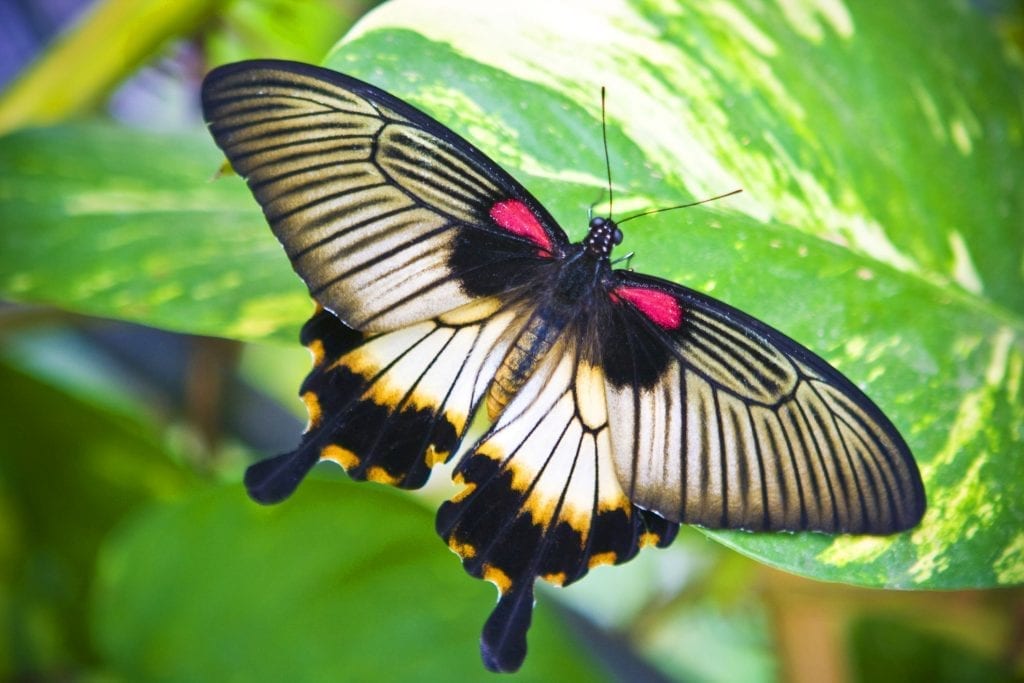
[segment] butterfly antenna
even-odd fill
[[[601,88],[601,111],[602,133],[604,153],[606,162],[606,168],[608,185],[609,207],[608,215],[610,219],[613,215],[613,201],[612,178],[608,145],[607,127],[606,120],[606,89],[603,85]]]
[[[725,198],[742,192],[742,189],[737,189],[732,191],[701,200],[689,203],[673,206],[654,209],[649,210],[639,213],[617,222],[620,226],[624,223],[637,218],[674,210],[691,207],[710,202]]]

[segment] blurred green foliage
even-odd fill
[[[636,268],[701,288],[771,322],[832,360],[877,400],[903,430],[925,474],[931,508],[920,530],[892,539],[835,539],[821,535],[710,534],[749,556],[806,576],[876,587],[987,588],[1024,584],[1024,319],[1024,229],[1024,122],[1019,51],[982,16],[962,3],[720,3],[538,4],[535,12],[455,2],[439,13],[428,1],[399,0],[368,16],[325,61],[420,105],[479,145],[522,180],[578,238],[589,206],[605,189],[596,92],[609,87],[609,137],[618,215],[744,187],[738,199],[631,223],[626,238]],[[0,611],[4,616],[0,677],[135,680],[487,680],[474,646],[494,591],[467,577],[432,532],[430,507],[402,493],[343,481],[309,482],[288,505],[260,509],[243,498],[237,441],[212,450],[119,377],[92,376],[82,367],[94,361],[31,322],[31,308],[6,308],[0,318]],[[0,96],[0,227],[0,296],[11,301],[55,306],[72,313],[133,321],[180,332],[291,343],[310,303],[241,181],[212,179],[221,159],[197,120],[186,130],[146,133],[96,115],[113,88],[146,61],[191,50],[205,66],[246,57],[277,56],[319,62],[367,3],[209,2],[127,3],[110,0],[96,6]],[[691,530],[671,549],[596,573],[565,593],[565,604],[601,630],[567,629],[550,590],[541,594],[523,680],[639,678],[657,670],[678,680],[767,680],[795,673],[785,616],[792,588],[771,582],[773,574]],[[1020,590],[1005,590],[1006,600],[984,602],[970,628],[994,641],[980,650],[926,629],[947,603],[921,618],[889,592],[886,620],[847,606],[850,646],[834,669],[856,680],[1009,680],[1024,667],[1020,643],[1011,636]],[[277,395],[294,393],[300,379],[250,366],[246,374]],[[199,72],[181,83],[193,103]],[[33,127],[86,114],[91,120]]]

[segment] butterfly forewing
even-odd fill
[[[474,301],[477,295],[507,292],[509,282],[528,281],[532,268],[551,260],[568,240],[550,217],[524,189],[468,143],[408,105],[367,84],[327,70],[284,62],[265,61],[220,67],[204,81],[203,107],[211,132],[237,172],[245,177],[269,222],[314,298],[352,327],[365,332],[379,332],[426,320]],[[525,211],[515,221],[502,220],[501,207],[511,201]]]
[[[615,306],[618,325],[608,328],[605,343],[609,412],[618,416],[611,427],[615,467],[622,485],[633,502],[674,520],[716,528],[867,533],[893,533],[916,525],[924,510],[923,486],[908,448],[891,423],[859,389],[814,354],[770,327],[722,303],[676,284],[617,270],[618,286],[640,291],[633,299],[643,301],[643,291],[673,298],[680,310],[675,326],[658,325],[659,319],[624,297]]]

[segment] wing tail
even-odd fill
[[[531,623],[534,595],[532,584],[521,586],[502,594],[497,605],[486,622],[481,637],[481,656],[484,664],[491,672],[515,672],[521,667],[527,652],[526,634]]]
[[[257,502],[265,505],[279,502],[290,496],[306,475],[319,460],[319,456],[312,448],[300,448],[294,451],[263,460],[249,467],[245,473],[244,482],[250,497]]]

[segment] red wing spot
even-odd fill
[[[614,288],[610,293],[613,301],[626,300],[658,326],[670,330],[677,329],[682,322],[683,310],[676,298],[669,294],[657,290],[640,287],[623,287]]]
[[[547,253],[553,253],[551,241],[547,233],[540,224],[536,217],[525,204],[517,200],[507,199],[497,203],[490,209],[490,217],[501,227],[516,235],[527,238]]]

